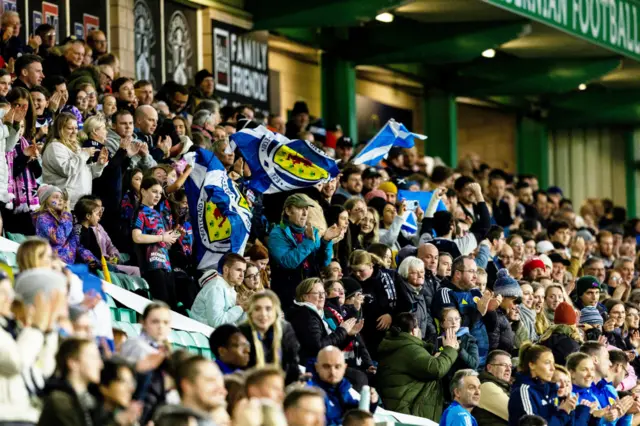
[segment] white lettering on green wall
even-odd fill
[[[638,11],[640,2],[633,0],[484,0],[484,1],[547,24],[616,51],[640,60],[639,20]]]

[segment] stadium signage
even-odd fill
[[[633,0],[483,0],[483,1],[553,27],[623,55],[640,60],[640,35],[639,30],[640,2]]]

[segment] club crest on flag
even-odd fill
[[[301,140],[290,140],[281,135],[271,132],[263,126],[252,129],[245,128],[230,137],[241,152],[253,174],[248,184],[252,190],[268,194],[298,189],[324,182],[338,175],[339,171],[334,160],[328,156],[321,150],[309,142]]]
[[[283,145],[276,150],[274,162],[282,168],[286,172],[290,173],[300,179],[311,181],[316,181],[319,179],[325,179],[329,176],[327,171],[317,166],[310,161],[291,149],[287,145]]]
[[[206,203],[205,212],[205,221],[207,225],[207,234],[210,242],[220,241],[229,238],[231,234],[231,227],[230,222],[214,202],[210,201]]]

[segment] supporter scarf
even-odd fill
[[[40,206],[37,194],[38,184],[29,167],[29,163],[20,175],[13,177],[13,167],[15,159],[18,155],[18,148],[22,154],[26,148],[30,146],[30,142],[22,136],[19,141],[19,147],[6,154],[8,169],[8,192],[13,195],[13,207],[16,213],[29,212],[34,212],[38,210]]]

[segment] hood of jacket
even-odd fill
[[[540,341],[544,341],[549,339],[553,335],[561,335],[566,336],[581,343],[583,339],[575,326],[571,326],[564,324],[554,324],[549,327],[540,338]]]
[[[378,347],[378,352],[380,357],[384,354],[393,353],[405,347],[412,346],[419,346],[426,350],[424,341],[406,332],[402,332],[396,335],[388,331],[387,334]]]

